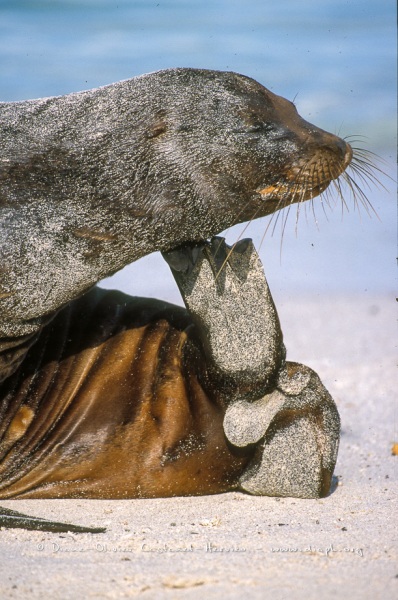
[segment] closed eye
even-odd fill
[[[246,133],[253,133],[263,131],[263,125],[259,123],[260,124],[257,124],[247,127],[245,130]]]
[[[273,132],[274,126],[272,123],[265,123],[260,122],[250,125],[244,126],[238,129],[233,129],[234,133],[248,134],[265,133]]]

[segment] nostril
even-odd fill
[[[347,168],[351,161],[353,156],[353,151],[351,145],[347,143],[342,140],[343,143],[345,148],[344,157],[344,167]]]
[[[334,141],[334,144],[338,149],[341,154],[341,157],[344,158],[346,154],[347,148],[347,143],[342,139],[338,137],[336,137]]]
[[[333,142],[333,147],[335,154],[339,154],[340,158],[344,163],[344,169],[348,166],[351,161],[352,157],[352,149],[350,145],[342,139],[336,136],[332,136],[334,137]]]

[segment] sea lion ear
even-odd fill
[[[255,401],[238,400],[230,404],[227,409],[224,418],[223,426],[226,437],[234,446],[243,447],[256,443],[264,437],[269,426],[286,401],[286,397],[280,391],[276,390]]]

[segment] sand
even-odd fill
[[[342,420],[342,432],[334,489],[327,498],[316,500],[281,499],[232,493],[206,497],[115,501],[48,500],[2,501],[2,506],[37,516],[87,525],[108,527],[105,534],[59,534],[17,530],[2,530],[0,536],[1,561],[0,598],[90,598],[197,599],[201,598],[256,599],[271,598],[275,600],[296,599],[386,599],[398,597],[397,529],[396,504],[398,457],[391,454],[392,443],[398,442],[396,396],[397,382],[394,361],[395,302],[393,297],[364,294],[352,296],[301,297],[277,303],[290,360],[297,360],[315,369],[336,401]]]

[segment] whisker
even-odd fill
[[[362,183],[367,189],[371,190],[371,183],[374,182],[374,179],[371,179],[369,172],[363,167],[361,165],[357,164],[352,164],[349,168],[353,171],[356,176],[360,179]]]
[[[308,168],[309,160],[300,170],[285,196],[289,193],[291,194],[291,198],[290,202],[287,206],[281,222],[281,229],[280,258],[281,261],[284,235],[286,230],[290,210],[292,205],[296,203],[295,233],[297,237],[298,223],[302,205],[304,204],[304,208],[306,217],[307,219],[306,206],[304,199],[306,193],[308,176],[304,174],[304,180],[300,182],[300,179]]]
[[[325,205],[331,210],[332,209],[330,203],[329,197],[330,193],[328,187],[325,191],[321,193],[319,197],[322,208],[323,213],[327,221],[329,221],[329,218]]]
[[[259,249],[260,249],[263,242],[268,231],[272,224],[273,224],[272,232],[270,233],[272,237],[275,231],[276,225],[281,212],[285,208],[284,204],[285,200],[288,195],[285,191],[282,196],[279,200],[276,207],[274,212],[270,216],[269,214],[270,218],[264,232],[263,236],[262,236]]]
[[[282,218],[281,225],[281,239],[280,243],[279,256],[281,262],[282,255],[282,251],[284,235],[290,211],[292,204],[289,204],[285,209],[283,212],[284,214],[284,218]]]
[[[313,215],[314,221],[317,228],[319,231],[319,226],[318,221],[316,216],[315,207],[314,198],[313,196],[310,200],[311,211]],[[319,183],[318,181],[317,183]]]
[[[255,213],[245,225],[233,247],[235,246],[237,242],[241,239],[245,232],[256,217],[260,209],[260,207],[259,206]],[[248,200],[239,212],[236,218],[236,222],[235,225],[239,223],[239,221],[240,217],[250,203],[250,200]],[[215,251],[214,257],[216,257],[219,249],[221,246]],[[224,266],[225,260],[222,266],[222,269]],[[217,273],[216,280],[219,274],[220,273]],[[230,229],[228,227],[227,231]],[[221,268],[219,272],[222,270]],[[231,227],[233,226],[232,224]]]
[[[295,233],[297,237],[300,217],[304,209],[305,217],[307,221],[310,214],[319,230],[319,224],[316,211],[317,207],[315,199],[319,197],[323,213],[328,221],[328,210],[333,211],[339,203],[341,207],[341,217],[344,218],[344,212],[350,212],[350,207],[347,201],[347,192],[353,204],[353,210],[357,212],[362,219],[364,209],[369,216],[375,215],[379,219],[378,215],[367,195],[375,186],[383,190],[388,191],[378,176],[387,177],[392,180],[379,165],[383,163],[388,164],[375,153],[360,146],[367,138],[358,134],[344,137],[345,142],[350,143],[353,152],[351,162],[345,171],[341,172],[343,165],[331,152],[307,160],[300,168],[293,181],[281,183],[279,190],[276,185],[274,198],[279,198],[261,237],[260,249],[269,231],[273,237],[280,223],[280,259],[282,254],[284,236],[287,230],[291,208],[293,204],[297,205],[295,213]],[[257,208],[250,220],[241,233],[237,241],[232,247],[217,276],[221,272],[234,249],[235,245],[241,238],[247,227],[258,215],[261,208]],[[243,207],[242,212],[247,209],[247,204]]]
[[[361,144],[365,143],[364,140],[368,140],[370,139],[366,136],[355,135],[357,136],[348,136],[344,138],[344,141],[348,142],[355,151],[360,152],[370,157],[374,160],[381,163],[388,165],[388,163],[383,157],[372,151],[367,148],[361,147],[354,147],[352,143],[357,143]]]
[[[247,229],[255,219],[261,207],[258,207],[254,214],[251,218],[250,221],[248,221],[243,229],[240,233],[237,240],[235,241],[223,262],[221,266],[216,275],[215,280],[216,281],[223,270],[225,266],[233,252],[235,247],[240,240]],[[217,250],[214,256],[216,256],[218,251],[218,248]]]
[[[275,232],[276,228],[276,226],[280,217],[282,213],[282,211],[278,211],[278,212],[273,214],[272,217],[271,222],[273,218],[274,220],[274,224],[272,230],[271,236],[273,236]]]
[[[361,218],[361,213],[359,204],[358,199],[359,193],[358,195],[358,190],[355,188],[353,180],[351,179],[347,173],[343,173],[341,176],[340,180],[342,180],[348,185],[353,200],[354,206],[354,211],[356,210],[358,213]],[[361,204],[363,204],[362,200],[361,199]]]
[[[387,174],[383,169],[378,166],[379,164],[388,167],[389,163],[382,157],[376,153],[372,151],[361,147],[351,145],[353,152],[353,158],[352,163],[360,163],[369,169],[371,178],[375,178],[374,170],[378,172],[392,181],[395,180]],[[359,144],[363,141],[358,140]],[[383,187],[384,188],[383,184],[379,184]]]
[[[377,167],[374,163],[370,161],[365,157],[355,156],[352,162],[349,166],[349,169],[356,170],[361,172],[367,184],[371,190],[370,184],[372,183],[379,189],[383,189],[384,191],[388,191],[386,187],[375,174],[375,170],[392,181],[394,180],[381,169]]]
[[[284,200],[287,195],[285,191],[282,197],[279,201],[277,207],[280,206],[277,209],[278,212],[273,212],[270,216],[269,222],[268,223],[261,238],[259,246],[259,251],[261,248],[268,230],[272,223],[275,217],[275,222],[271,235],[272,237],[275,231],[277,219],[278,219],[280,214],[284,212],[287,207],[289,210],[289,207],[284,206]],[[282,238],[281,241],[282,243]]]
[[[351,134],[353,135],[348,135],[341,139],[350,144],[353,142],[365,143],[369,141],[369,137],[361,134]]]
[[[298,226],[298,222],[300,214],[301,205],[304,204],[304,210],[306,218],[307,219],[306,205],[304,203],[304,198],[307,188],[308,179],[311,183],[311,170],[309,178],[306,172],[311,161],[308,160],[302,167],[299,171],[294,180],[292,188],[293,194],[291,203],[297,203],[296,215],[295,226],[295,233],[297,237]],[[299,197],[296,199],[297,193],[299,193]],[[304,173],[304,176],[303,180],[301,180],[303,176]]]
[[[345,172],[341,176],[343,179],[349,186],[351,190],[354,201],[356,201],[359,199],[360,202],[365,209],[369,216],[371,210],[379,220],[379,216],[378,214],[362,189],[358,184],[351,176],[350,174]]]
[[[341,179],[333,179],[332,182],[333,185],[336,190],[341,201],[342,215],[343,217],[344,211],[345,208],[347,212],[350,212],[342,191],[340,180]]]
[[[297,238],[298,227],[298,224],[301,210],[302,202],[303,201],[299,199],[296,204],[297,205],[296,210],[295,229],[295,234]],[[301,196],[303,197],[303,191],[300,192]]]

